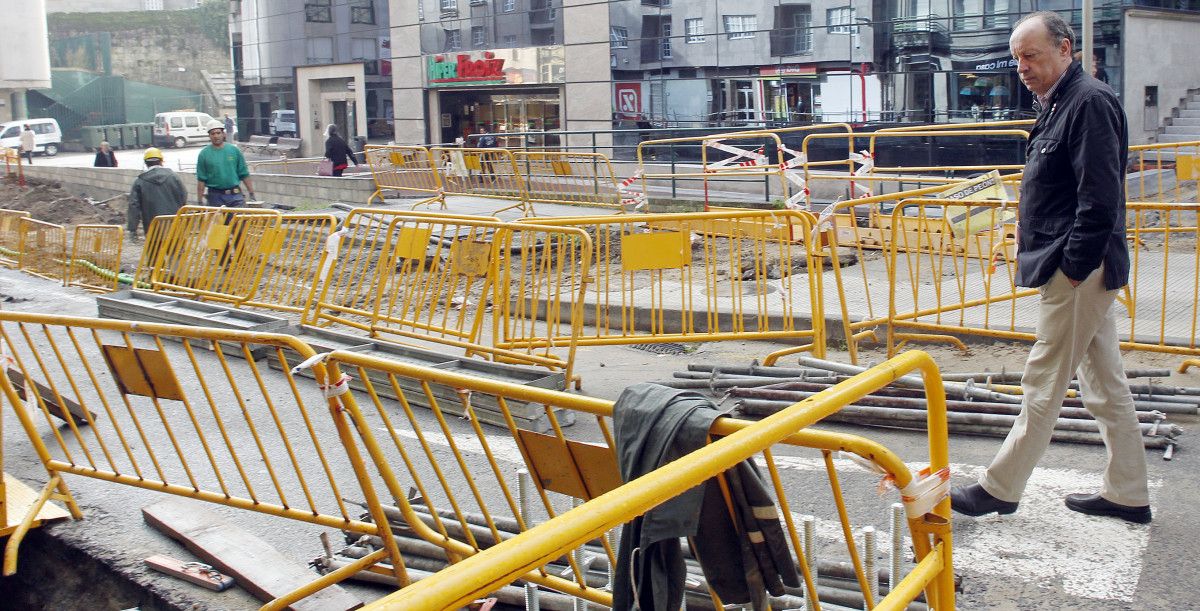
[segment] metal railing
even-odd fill
[[[119,276],[124,238],[124,228],[118,225],[76,225],[74,232],[70,259],[66,263],[67,274],[63,284],[70,286],[79,286],[88,290],[98,292],[110,292],[119,289]]]

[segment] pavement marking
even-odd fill
[[[976,518],[955,517],[954,569],[997,578],[1011,578],[1049,588],[1059,584],[1066,594],[1092,599],[1131,602],[1136,590],[1150,536],[1150,527],[1108,518],[1088,516],[1065,509],[1063,499],[1068,493],[1098,490],[1102,482],[1101,472],[1055,468],[1035,468],[1017,514]],[[513,439],[504,437],[488,438],[488,445],[497,460],[524,465],[524,461]],[[823,459],[776,455],[779,469],[825,473]],[[816,534],[821,540],[842,540],[840,521],[816,518]],[[837,459],[838,474],[876,479],[876,475],[850,460]],[[876,525],[877,549],[886,553],[891,541],[885,516]],[[974,479],[985,469],[979,465],[951,464],[952,473]],[[483,455],[482,445],[474,438],[455,439],[460,451]],[[1162,479],[1150,480],[1151,504],[1162,486]],[[412,431],[396,430],[398,436],[416,439]],[[443,439],[426,439],[432,444],[447,445]],[[916,470],[926,465],[914,462],[908,465]],[[798,524],[801,514],[792,513]]]

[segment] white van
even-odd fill
[[[183,147],[190,143],[197,142],[208,143],[208,136],[205,125],[214,118],[206,113],[198,112],[179,111],[158,113],[155,117],[153,132],[154,145],[158,147]]]
[[[62,139],[62,133],[59,125],[54,118],[32,118],[26,120],[5,122],[0,125],[0,147],[15,148],[20,149],[20,134],[24,125],[28,124],[35,135],[35,153],[43,153],[47,156],[55,156],[61,147]]]
[[[296,137],[296,115],[294,110],[276,110],[271,113],[269,124],[270,133],[275,136],[292,137]]]

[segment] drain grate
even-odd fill
[[[688,349],[684,344],[678,343],[672,343],[660,343],[632,344],[630,347],[634,349],[661,355],[682,355],[687,353]]]

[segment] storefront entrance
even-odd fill
[[[562,126],[560,89],[532,89],[492,88],[439,92],[440,124],[441,143],[453,143],[459,138],[466,140],[469,135],[478,133],[484,128],[497,136],[497,146],[510,148],[531,148],[556,147],[560,145],[560,136],[515,137],[504,134],[560,130]]]

